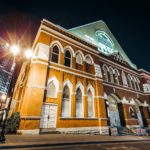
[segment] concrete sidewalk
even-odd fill
[[[6,143],[1,143],[0,145],[0,149],[20,148],[38,147],[49,146],[53,146],[70,145],[85,144],[108,143],[129,142],[133,142],[146,141],[150,141],[150,137],[146,136],[110,136],[92,135],[83,135],[59,134],[44,134],[40,135],[7,135],[6,138]]]

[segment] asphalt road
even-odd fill
[[[33,148],[28,148],[28,150],[30,149],[45,150],[43,149],[54,150],[150,150],[150,142],[127,142],[125,143],[116,143],[98,144],[94,144],[78,145],[62,146],[47,147],[43,147],[37,148],[39,147]]]

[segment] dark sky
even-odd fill
[[[150,34],[150,11],[148,2],[143,0],[142,1],[126,0],[46,0],[6,0],[4,1],[0,0],[0,36],[13,43],[19,40],[19,44],[20,43],[25,46],[31,46],[35,35],[39,26],[41,18],[45,18],[56,24],[60,25],[67,29],[99,20],[103,20],[108,26],[124,50],[129,57],[139,68],[143,68],[150,71],[150,50],[149,46],[150,40],[149,36]]]

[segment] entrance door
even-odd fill
[[[40,128],[56,128],[56,124],[57,110],[57,106],[52,104],[44,104],[42,108],[42,113],[41,117]]]
[[[120,118],[119,114],[118,107],[116,100],[115,100],[111,97],[109,97],[108,104],[109,102],[108,107],[108,116],[110,120],[110,126],[113,127],[117,127],[121,126],[120,122]]]
[[[136,102],[135,106],[137,115],[138,121],[140,127],[143,127],[143,122],[141,112],[138,104]]]

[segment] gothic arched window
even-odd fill
[[[47,86],[47,96],[51,98],[56,98],[57,96],[57,91],[56,86],[52,80]]]
[[[90,89],[89,88],[87,95],[87,102],[88,108],[87,106],[88,112],[88,117],[94,117],[94,97]]]
[[[64,117],[70,117],[70,90],[68,86],[66,85],[63,90],[62,103],[62,112],[61,116]]]
[[[104,80],[107,81],[108,81],[108,67],[105,65],[103,65],[103,70],[104,74],[103,72]]]
[[[77,53],[76,58],[76,63],[78,64],[82,64],[83,62],[82,57],[80,53]]]
[[[92,61],[90,57],[88,56],[86,57],[85,58],[86,70],[86,72],[90,73],[91,71]]]
[[[65,60],[64,61],[64,65],[70,67],[71,63],[71,55],[69,50],[66,50],[64,56],[65,54],[64,58]]]
[[[131,88],[133,88],[131,75],[128,75],[128,80],[130,89]]]
[[[76,117],[83,117],[83,108],[82,97],[82,93],[80,88],[77,88],[76,93]]]
[[[123,70],[122,72],[122,81],[124,86],[128,86],[128,84],[126,76]]]
[[[115,79],[115,83],[119,85],[119,72],[116,68],[115,70],[115,75],[114,73]]]
[[[51,61],[57,63],[59,62],[59,49],[57,45],[55,45],[52,49]]]
[[[113,69],[111,68],[109,68],[110,81],[112,83],[114,83],[114,78]]]

